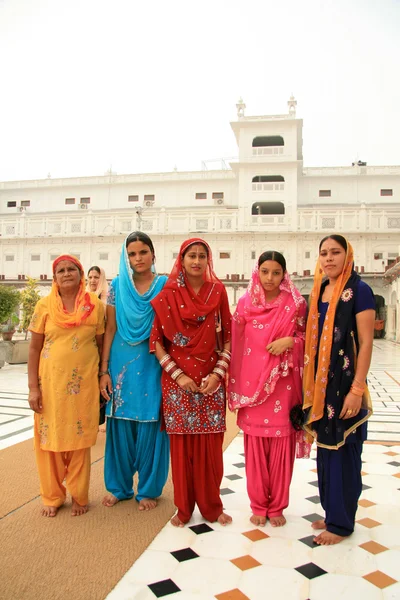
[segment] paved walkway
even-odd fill
[[[324,515],[319,500],[315,464],[315,450],[309,460],[296,461],[291,490],[291,502],[286,512],[287,526],[273,529],[269,523],[263,529],[251,525],[244,468],[243,439],[239,434],[224,454],[225,473],[221,491],[226,511],[233,516],[233,524],[226,527],[205,523],[197,511],[186,528],[176,529],[168,523],[108,596],[106,600],[153,600],[161,597],[180,600],[264,600],[269,597],[275,600],[352,600],[361,596],[365,600],[400,600],[400,346],[378,339],[375,343],[370,374],[370,386],[375,412],[369,423],[369,444],[365,444],[363,456],[363,492],[360,500],[355,533],[339,545],[331,547],[315,547],[310,523]],[[32,419],[27,402],[26,365],[6,367],[0,370],[0,449],[32,436]]]

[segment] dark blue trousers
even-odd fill
[[[349,536],[354,531],[355,517],[362,488],[361,467],[362,442],[352,442],[344,445],[336,451],[317,447],[317,465],[320,500],[325,513],[325,521],[328,531],[341,536]]]

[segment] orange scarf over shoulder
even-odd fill
[[[94,309],[95,305],[92,300],[89,293],[85,292],[85,278],[82,265],[76,257],[66,254],[58,257],[53,264],[53,275],[57,266],[61,261],[70,261],[78,267],[81,273],[81,279],[76,297],[74,311],[69,314],[64,307],[59,291],[59,289],[54,279],[53,280],[51,291],[48,297],[48,304],[50,317],[57,326],[65,328],[69,328],[78,326],[90,316]]]
[[[326,374],[329,369],[334,328],[334,322],[337,305],[353,269],[354,253],[351,244],[347,241],[347,251],[343,270],[336,282],[326,315],[319,347],[317,372],[315,373],[315,361],[318,345],[318,323],[319,319],[318,310],[318,303],[324,274],[318,258],[314,276],[314,285],[310,297],[309,313],[307,322],[303,378],[303,390],[304,394],[303,411],[311,407],[306,425],[319,420],[323,417],[326,391]]]

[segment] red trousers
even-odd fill
[[[222,502],[220,496],[220,487],[223,475],[223,455],[222,448],[224,433],[209,433],[205,434],[169,434],[170,443],[172,474],[174,489],[174,501],[178,511],[177,516],[184,524],[189,521],[194,510],[196,502],[203,517],[210,522],[216,521],[223,511]]]
[[[261,437],[244,434],[244,440],[247,486],[251,509],[254,515],[273,517],[281,516],[284,509],[289,505],[289,491],[293,470],[296,446],[296,432],[283,438]]]

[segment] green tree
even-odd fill
[[[29,325],[36,305],[41,297],[38,289],[37,280],[33,278],[28,277],[26,287],[22,290],[21,295],[22,320],[21,327],[25,334],[25,339],[27,338],[28,330]]]
[[[15,288],[11,286],[0,284],[0,324],[7,324],[7,322],[11,323],[12,316],[17,312],[20,302],[20,292]]]

